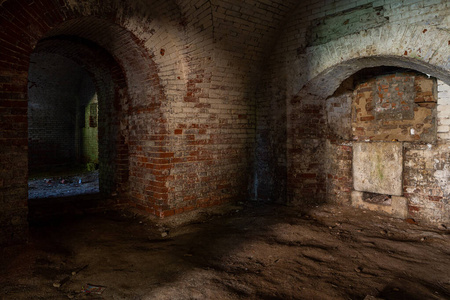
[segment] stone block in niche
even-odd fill
[[[354,190],[358,191],[382,194],[401,196],[402,192],[403,153],[402,144],[398,142],[376,142],[372,143],[358,142],[353,144],[353,176]]]

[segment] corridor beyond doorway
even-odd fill
[[[98,128],[98,98],[95,85],[89,73],[73,60],[52,53],[39,52],[32,54],[29,75],[28,95],[29,97],[28,134],[29,155],[28,200],[68,197],[78,195],[99,193]]]

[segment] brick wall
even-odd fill
[[[268,55],[266,51],[292,4],[281,1],[270,3],[247,1],[226,1],[214,3],[210,1],[105,1],[100,7],[85,1],[48,1],[39,2],[15,1],[2,1],[2,53],[2,70],[13,70],[12,63],[22,66],[21,79],[27,78],[28,60],[32,50],[48,53],[56,53],[73,60],[87,70],[93,78],[98,93],[99,111],[99,143],[100,187],[103,192],[119,191],[121,196],[131,204],[161,217],[205,206],[246,199],[251,181],[254,157],[255,127],[255,85],[264,65],[261,58]],[[19,185],[26,192],[26,170]],[[26,197],[19,196],[7,200],[13,202],[24,201]],[[21,100],[26,102],[26,89],[22,88]],[[22,155],[26,155],[26,143],[22,142]],[[104,49],[105,54],[95,50],[96,46]],[[25,125],[20,134],[27,136]],[[12,215],[5,211],[6,220]]]
[[[445,82],[450,82],[448,67],[448,23],[449,6],[447,1],[383,1],[307,1],[298,4],[287,17],[260,85],[260,98],[258,102],[258,134],[264,135],[265,140],[259,147],[261,156],[271,158],[280,157],[280,153],[287,153],[286,160],[264,159],[267,163],[261,170],[261,174],[271,178],[275,170],[286,166],[287,177],[280,175],[278,183],[271,186],[276,190],[287,178],[290,201],[301,203],[327,200],[332,202],[348,203],[349,190],[352,180],[349,176],[351,161],[351,129],[349,104],[352,96],[348,89],[338,90],[348,78],[362,69],[383,66],[401,67],[416,70],[435,77]],[[444,199],[436,205],[429,201],[423,202],[421,214],[416,217],[425,221],[448,222],[448,205]],[[303,193],[304,187],[311,184],[313,176],[322,178],[325,171],[327,175],[326,197],[321,193]],[[314,163],[310,161],[310,140],[302,135],[304,131],[313,133],[323,129],[316,137],[324,148],[315,148]],[[311,108],[302,104],[311,102],[318,106],[322,102],[326,112],[318,108],[311,117]],[[435,116],[424,116],[432,131],[436,129]],[[309,124],[307,118],[316,119],[316,127]],[[321,115],[326,115],[325,126],[322,119]],[[434,142],[431,135],[425,139]],[[436,115],[439,119],[439,102]],[[439,127],[437,132],[442,131],[446,127]],[[271,180],[259,179],[264,183]],[[430,178],[429,185],[435,184]],[[301,179],[302,175],[311,177]],[[316,190],[321,191],[318,184]]]
[[[449,86],[438,79],[437,106],[438,111],[437,116],[438,122],[437,143],[422,145],[405,144],[405,150],[404,192],[409,201],[409,211],[410,215],[416,218],[428,220],[435,222],[449,222],[450,218],[450,209],[448,205],[448,200],[450,196],[450,191],[448,187],[449,169],[449,156],[450,146],[447,139],[448,133],[445,127],[445,123],[448,118],[450,112],[446,110],[448,99]]]
[[[296,204],[306,204],[319,203],[325,200],[326,196],[326,114],[325,106],[326,101],[315,95],[309,93],[305,93],[293,98],[291,101],[292,106],[296,108],[292,113],[289,120],[288,120],[294,129],[288,142],[287,147],[287,155],[289,159],[287,167],[288,202]]]
[[[417,219],[430,221],[448,223],[450,219],[448,204],[449,191],[447,187],[448,177],[447,175],[449,146],[444,144],[433,145],[429,144],[428,145],[406,144],[405,149],[404,184],[403,182],[404,194],[408,201],[409,215]]]
[[[436,80],[419,74],[397,73],[377,77],[356,86],[352,111],[352,118],[353,140],[409,141],[434,142],[436,138]]]
[[[289,165],[288,181],[291,188],[290,201],[300,203],[319,203],[323,201],[341,204],[349,204],[351,192],[353,188],[352,167],[352,153],[353,141],[358,140],[368,142],[400,140],[404,141],[403,146],[404,152],[403,195],[408,199],[409,215],[424,222],[448,223],[450,219],[448,203],[449,192],[447,187],[448,179],[447,163],[449,144],[436,134],[437,119],[444,120],[448,117],[444,112],[448,85],[422,74],[408,72],[382,73],[381,69],[371,68],[368,72],[373,75],[368,76],[357,73],[345,80],[332,96],[325,100],[314,93],[315,85],[307,86],[305,90],[291,100],[293,104],[309,101],[318,104],[323,100],[326,104],[312,111],[310,106],[295,105],[292,115],[291,123],[294,128],[288,145]],[[412,89],[409,98],[402,97],[400,103],[412,105],[413,114],[405,117],[405,113],[391,114],[390,110],[396,112],[395,107],[385,108],[378,120],[373,113],[374,108],[373,95],[382,84],[387,91],[398,89],[405,81]],[[424,121],[434,130],[423,138],[419,136],[424,126]],[[326,173],[326,196],[322,194],[321,183]],[[403,134],[393,136],[391,130],[404,129]],[[364,116],[359,112],[368,112],[371,119],[357,120]],[[326,114],[326,130],[322,119],[317,119],[322,114]],[[397,97],[388,94],[389,103],[394,103]],[[316,135],[314,147],[311,151],[311,136]],[[359,132],[366,132],[370,128],[372,135],[358,135]],[[421,108],[428,110],[425,117],[419,113]],[[306,121],[315,118],[315,128]],[[414,129],[415,138],[411,139],[411,129]],[[439,109],[436,117],[436,102]],[[317,130],[323,128],[323,133]]]
[[[327,140],[327,147],[326,151],[327,155],[326,174],[327,174],[326,185],[327,192],[326,199],[328,203],[345,204],[349,204],[351,197],[351,193],[353,189],[352,156],[352,142],[339,140]]]
[[[403,162],[404,172],[402,176],[403,194],[408,200],[409,215],[417,219],[430,222],[448,222],[449,218],[447,202],[448,197],[447,180],[447,159],[449,146],[435,133],[423,139],[419,136],[411,139],[411,127],[417,135],[423,127],[423,115],[418,114],[421,107],[434,110],[435,103],[439,106],[445,105],[447,85],[439,80],[436,88],[436,80],[423,74],[407,72],[384,73],[379,69],[371,69],[363,73],[357,73],[345,81],[341,86],[327,101],[328,129],[328,137],[326,158],[327,168],[327,201],[342,204],[348,204],[350,200],[350,194],[353,189],[352,168],[352,145],[354,140],[369,142],[376,141],[384,141],[389,142],[393,140],[404,141],[403,145],[404,153]],[[401,85],[406,83],[412,90],[407,97],[402,97],[400,103],[413,105],[413,115],[405,117],[405,113],[391,114],[397,110],[391,106],[384,109],[381,117],[377,120],[374,113],[376,103],[372,102],[374,93],[378,91],[381,84],[387,91],[401,89]],[[392,137],[392,130],[404,126],[405,133]],[[358,122],[356,118],[367,117],[360,112],[369,112],[370,119]],[[397,100],[397,95],[384,97],[392,104]],[[436,118],[428,118],[431,128],[436,127]],[[367,127],[372,131],[373,135],[357,135],[358,132],[367,132]],[[438,110],[437,118],[445,120],[447,116]],[[350,111],[354,112],[353,123],[349,129]],[[343,118],[336,122],[337,113]],[[433,116],[436,112],[429,112],[428,116]],[[376,100],[380,105],[385,101]],[[362,103],[361,99],[371,99]],[[393,121],[397,127],[392,126]],[[429,103],[434,104],[429,107]],[[353,131],[353,135],[348,134]]]

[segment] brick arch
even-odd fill
[[[0,244],[6,241],[11,242],[24,238],[26,229],[27,201],[27,81],[30,55],[40,40],[64,36],[75,36],[89,40],[103,48],[114,58],[125,76],[131,101],[123,107],[123,113],[131,117],[117,126],[125,127],[131,133],[128,138],[130,162],[136,167],[130,170],[130,176],[134,176],[136,183],[130,189],[131,198],[141,206],[144,202],[155,208],[154,202],[167,198],[167,191],[159,187],[165,185],[166,177],[152,174],[157,182],[147,186],[141,179],[148,176],[137,171],[144,163],[142,159],[150,150],[155,157],[163,157],[167,150],[163,147],[152,149],[144,149],[141,144],[147,142],[142,137],[147,134],[152,138],[165,133],[167,117],[158,110],[161,105],[167,105],[168,96],[186,89],[184,62],[180,54],[181,42],[174,33],[179,31],[179,23],[180,13],[174,1],[104,1],[101,6],[83,1],[47,1],[7,0],[0,3],[0,121],[0,153],[3,171],[0,177],[0,198],[8,200],[0,204],[3,212],[0,216],[0,226],[5,229],[0,237]],[[99,28],[108,31],[110,40],[102,39],[100,35],[95,36]],[[146,170],[151,173],[150,168],[157,169],[159,161],[148,163]]]
[[[384,65],[389,65],[415,69],[421,72],[432,75],[446,82],[450,82],[450,40],[447,31],[434,26],[414,25],[407,26],[390,24],[382,27],[369,29],[359,33],[343,37],[321,45],[306,48],[307,73],[303,81],[304,87],[311,89],[326,78],[330,87],[320,92],[324,95],[334,91],[344,79],[359,70],[368,67]]]
[[[97,45],[103,49],[113,57],[124,73],[129,89],[131,100],[130,106],[134,107],[146,106],[149,101],[153,103],[165,101],[165,92],[158,74],[158,68],[151,55],[145,48],[138,44],[136,38],[129,32],[121,27],[103,19],[95,17],[82,17],[65,22],[47,32],[44,36],[43,41],[51,40],[55,41],[62,40],[83,40],[89,43]]]
[[[161,188],[155,184],[152,185],[142,178],[158,176],[158,163],[153,164],[147,163],[167,154],[168,150],[164,148],[148,147],[149,140],[158,139],[167,131],[168,116],[162,106],[168,105],[167,90],[159,74],[162,66],[158,66],[154,60],[155,55],[151,54],[142,42],[130,32],[122,27],[94,16],[72,19],[57,26],[45,34],[44,41],[51,40],[55,41],[79,39],[97,45],[109,53],[124,75],[127,84],[126,95],[122,92],[118,94],[125,99],[116,101],[115,110],[109,113],[109,119],[113,120],[116,115],[118,122],[111,124],[112,128],[106,127],[110,136],[109,140],[113,140],[113,136],[117,136],[117,141],[112,154],[107,149],[103,151],[106,156],[99,156],[103,160],[108,157],[105,162],[106,174],[99,178],[115,178],[115,183],[104,180],[111,190],[119,189],[127,194],[134,205],[146,206],[166,197],[166,193],[161,193]],[[167,177],[161,176],[157,178],[157,185],[165,186]],[[100,144],[104,149],[109,146]],[[111,129],[118,132],[112,134]]]
[[[437,78],[445,82],[450,83],[449,38],[447,31],[431,26],[412,26],[388,25],[383,27],[368,30],[363,33],[347,36],[319,46],[311,47],[306,49],[307,73],[302,82],[302,86],[287,103],[287,139],[286,143],[287,163],[287,183],[290,188],[288,195],[289,201],[305,203],[310,202],[314,203],[325,201],[327,197],[327,188],[325,184],[327,180],[327,163],[329,150],[333,148],[332,154],[345,156],[351,147],[343,143],[331,144],[327,137],[325,106],[326,100],[334,93],[344,80],[361,69],[380,66],[392,66],[413,69]]]
[[[151,87],[162,101],[171,90],[180,88],[179,81],[183,82],[185,77],[184,70],[184,64],[179,56],[176,46],[170,41],[165,30],[161,30],[162,32],[158,38],[166,41],[165,45],[154,45],[152,39],[141,33],[139,38],[131,31],[118,24],[113,23],[105,19],[94,16],[85,16],[78,18],[69,20],[50,30],[43,37],[48,38],[62,35],[80,37],[94,42],[109,52],[116,59],[123,69],[130,86],[136,86],[143,83],[149,88]],[[134,97],[139,99],[143,94],[138,91]],[[175,50],[175,54],[170,52]]]
[[[77,33],[75,35],[90,39],[102,46],[114,56],[120,58],[126,50],[130,51],[134,47],[124,47],[120,49],[119,45],[138,46],[142,52],[138,57],[145,55],[157,66],[157,72],[159,79],[159,84],[167,90],[180,90],[180,82],[186,83],[185,75],[186,61],[181,53],[183,49],[183,38],[182,13],[175,1],[163,1],[159,0],[147,1],[125,1],[107,0],[98,5],[83,1],[71,1],[67,0],[58,2],[50,0],[29,3],[25,0],[14,1],[10,0],[2,2],[1,7],[3,19],[1,20],[3,39],[10,44],[4,47],[15,52],[17,59],[26,62],[26,58],[41,38],[63,34]],[[12,45],[11,41],[15,41],[16,45]],[[13,50],[18,46],[20,50]],[[126,60],[125,57],[118,60]]]
[[[73,1],[65,0],[67,6],[75,16],[91,16],[106,19],[122,27],[135,35],[138,39],[138,43],[146,48],[157,65],[163,67],[165,70],[159,74],[165,84],[170,84],[170,78],[174,79],[174,76],[167,76],[167,70],[175,71],[175,77],[179,76],[184,77],[185,60],[181,58],[184,44],[185,34],[185,12],[181,6],[181,1],[173,0],[127,0],[123,1],[117,0],[105,0],[100,3],[95,3],[83,1]],[[161,54],[161,50],[164,50],[164,54]]]

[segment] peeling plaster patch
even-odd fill
[[[444,195],[444,197],[448,197],[450,194],[450,183],[449,185],[450,177],[450,167],[447,163],[443,168],[442,170],[436,170],[433,175],[435,178],[437,184],[441,189]]]

